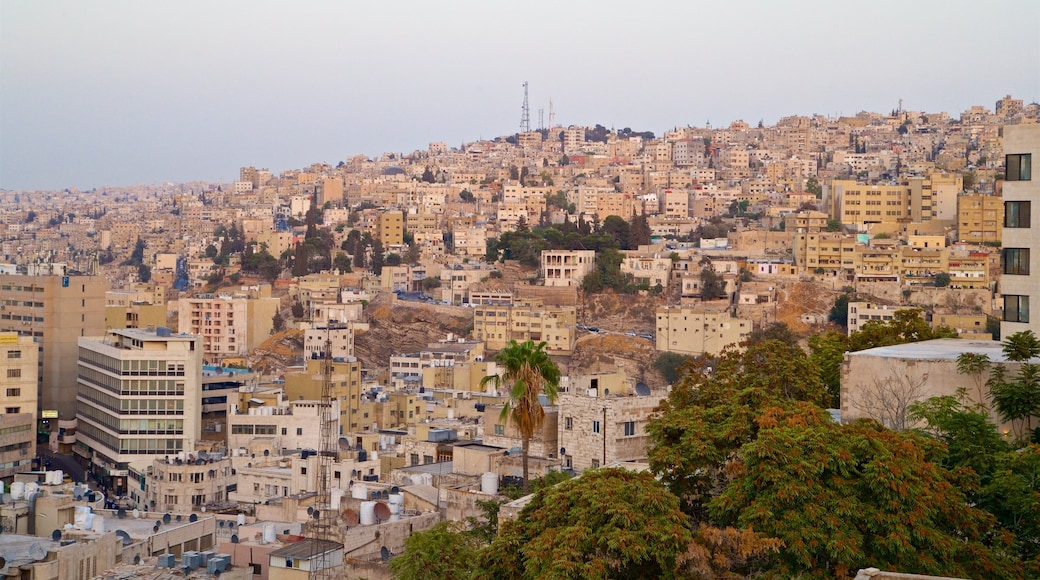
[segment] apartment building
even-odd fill
[[[1040,335],[1040,313],[1031,306],[1040,307],[1040,212],[1040,180],[1032,178],[1032,156],[1040,158],[1040,124],[1004,126],[1003,139],[1005,155],[1005,180],[1003,186],[1004,213],[1002,274],[999,291],[1003,296],[1003,320],[1001,326],[1001,336],[1005,336],[1028,329]]]
[[[573,385],[567,393],[561,393],[557,402],[559,418],[559,451],[564,467],[580,471],[600,467],[615,462],[645,460],[648,437],[646,426],[657,407],[667,395],[663,392],[638,394],[620,389],[606,393],[607,387],[602,386],[603,377],[590,377],[586,384],[598,383],[597,387],[584,388],[584,384]]]
[[[474,307],[474,337],[485,342],[488,350],[500,350],[508,345],[511,339],[521,342],[528,340],[547,342],[547,351],[554,354],[569,354],[573,349],[575,338],[576,312],[575,307],[565,306],[546,306],[542,300],[519,300],[510,305],[486,305]]]
[[[864,324],[871,321],[887,322],[893,320],[896,312],[902,310],[920,310],[916,308],[909,308],[901,306],[881,305],[864,302],[849,302],[847,306],[847,333],[850,337],[854,332],[861,330]]]
[[[320,400],[295,400],[276,405],[249,406],[243,410],[237,403],[231,403],[227,417],[228,427],[228,449],[248,448],[253,440],[259,438],[266,439],[272,449],[320,449],[320,428],[323,408]],[[333,399],[330,417],[333,433],[339,433],[339,401]]]
[[[596,269],[596,252],[592,250],[542,250],[541,255],[541,262],[542,274],[546,286],[580,286],[585,276]]]
[[[134,329],[111,329],[104,336],[80,338],[78,342],[77,436],[76,451],[90,460],[111,489],[125,495],[127,487],[128,464],[192,450],[201,435],[202,391],[202,358],[201,339],[197,336],[172,334],[168,328],[161,327],[153,331]]]
[[[21,336],[31,337],[39,349],[37,381],[37,403],[40,411],[56,411],[59,419],[73,419],[76,414],[76,367],[77,338],[84,336],[96,336],[105,333],[105,292],[107,283],[104,278],[96,276],[66,275],[59,270],[57,274],[39,275],[0,274],[0,332],[14,332]]]
[[[324,359],[327,342],[331,349],[331,358],[335,359],[354,358],[354,326],[352,322],[343,324],[331,324],[309,328],[304,331],[304,356],[310,359]]]
[[[752,321],[733,317],[728,311],[715,312],[692,306],[667,306],[658,308],[656,312],[656,347],[658,351],[667,351],[694,356],[706,353],[713,355],[719,354],[727,347],[739,344],[749,335],[752,329]]]
[[[140,495],[141,503],[150,511],[177,514],[186,514],[206,508],[228,507],[229,492],[234,492],[237,487],[231,458],[218,453],[188,452],[161,458],[155,458],[145,471],[143,489],[132,489],[132,497]]]
[[[402,245],[404,242],[403,236],[404,230],[404,214],[400,211],[384,211],[377,217],[375,237],[383,244],[384,248],[395,245]]]
[[[909,221],[911,217],[910,204],[910,188],[904,185],[864,184],[847,180],[836,180],[831,183],[831,217],[847,225],[862,226],[873,224],[894,224]]]
[[[224,357],[242,356],[249,352],[269,336],[273,327],[273,317],[280,307],[280,299],[271,297],[270,285],[262,285],[231,294],[202,294],[192,297],[181,298],[178,302],[178,329],[180,333],[199,335],[202,340],[202,351],[207,363],[217,363]]]
[[[366,431],[380,424],[380,415],[365,405],[369,402],[363,392],[361,363],[354,359],[332,360],[330,372],[330,398],[338,403],[338,420],[336,432]],[[316,401],[321,400],[324,377],[323,372],[323,359],[307,359],[305,370],[287,373],[285,379],[285,397],[289,400],[305,400]]]
[[[36,452],[37,389],[38,355],[37,345],[31,337],[21,336],[13,332],[0,332],[0,478],[8,478],[15,474],[29,471]]]
[[[958,196],[958,239],[962,241],[979,244],[986,243],[999,243],[1002,239],[1004,215],[1004,204],[1001,196],[978,194],[971,194]]]

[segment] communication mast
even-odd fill
[[[555,114],[551,97],[549,103],[549,114],[548,118],[549,128],[555,127]]]
[[[316,502],[314,507],[311,538],[315,538],[318,552],[310,577],[317,579],[331,579],[340,577],[332,567],[328,542],[333,541],[333,526],[337,525],[338,515],[331,510],[330,482],[332,465],[336,456],[336,435],[333,431],[334,419],[332,412],[331,393],[333,361],[332,362],[331,325],[328,325],[322,369],[320,413],[320,441],[317,453],[317,463]]]
[[[520,133],[530,132],[530,115],[528,97],[528,83],[526,80],[523,84],[524,94],[522,109],[522,113],[520,125]]]

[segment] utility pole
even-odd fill
[[[528,83],[526,80],[523,84],[524,94],[522,109],[522,113],[520,125],[520,133],[530,132],[530,115],[528,97]]]
[[[320,439],[317,459],[316,490],[317,494],[311,527],[311,537],[316,541],[318,554],[310,574],[311,579],[331,579],[339,577],[332,567],[329,544],[333,539],[333,526],[337,524],[338,514],[333,513],[331,506],[330,486],[331,470],[336,454],[336,436],[333,432],[334,417],[332,413],[331,396],[332,372],[333,367],[331,337],[331,323],[326,328],[327,333],[324,356],[322,363],[322,376],[319,431]]]

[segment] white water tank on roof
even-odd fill
[[[376,523],[375,506],[377,502],[373,501],[365,501],[360,503],[360,525],[371,525]]]
[[[497,495],[498,491],[499,479],[497,474],[492,472],[485,472],[481,477],[481,493],[492,495]]]

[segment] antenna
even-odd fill
[[[528,97],[528,82],[524,81],[523,85],[524,93],[520,126],[520,132],[522,133],[530,131],[530,115]]]
[[[549,128],[555,127],[555,114],[552,100],[550,97],[549,104],[549,116],[548,118]]]
[[[544,123],[544,109],[539,107],[538,112],[538,128],[539,130],[543,130],[545,128]]]
[[[317,554],[311,569],[310,578],[334,579],[337,575],[329,555],[328,543],[332,538],[336,515],[331,508],[330,483],[332,465],[339,443],[339,435],[333,431],[334,418],[332,414],[331,391],[333,366],[331,336],[331,325],[327,325],[324,357],[322,364],[322,377],[319,432],[320,440],[317,452],[316,497],[312,512],[313,520],[310,525],[311,536],[317,543]]]

